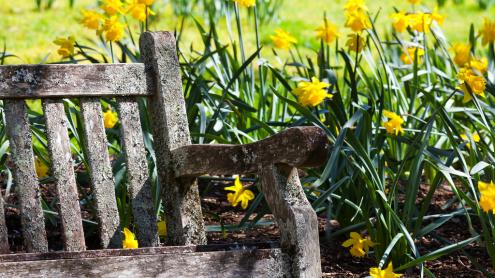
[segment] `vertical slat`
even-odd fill
[[[99,99],[93,98],[86,98],[80,100],[83,121],[86,158],[87,158],[89,166],[89,172],[92,185],[93,194],[95,198],[100,234],[100,238],[103,248],[117,248],[122,246],[122,237],[120,231],[120,221],[116,201],[114,180],[107,147],[107,141],[103,121],[101,105]]]
[[[145,149],[141,125],[138,102],[133,98],[118,98],[118,103],[119,117],[121,124],[122,145],[125,152],[125,157],[127,172],[127,187],[131,196],[134,221],[136,225],[136,235],[140,246],[145,247],[158,246],[159,240],[157,232],[156,217],[154,210],[151,187],[148,171]]]
[[[8,237],[7,228],[5,220],[4,201],[4,200],[2,195],[0,191],[0,254],[8,253],[9,251]]]
[[[317,217],[315,212],[305,195],[300,182],[297,169],[286,165],[270,165],[260,165],[260,172],[262,191],[279,227],[281,236],[280,238],[282,250],[291,257],[292,270],[293,277],[321,277],[321,265]]]
[[[4,105],[7,130],[10,141],[10,146],[14,163],[14,177],[21,209],[21,223],[23,228],[24,244],[28,252],[46,252],[48,247],[45,228],[44,217],[41,205],[41,194],[39,188],[38,180],[34,166],[34,159],[32,145],[32,138],[28,118],[27,109],[23,100],[4,100]]]
[[[63,100],[44,100],[43,104],[46,127],[46,132],[53,176],[56,180],[57,189],[60,205],[60,212],[64,244],[66,251],[80,251],[85,250],[85,242],[80,209],[78,194],[73,166],[72,153],[71,155],[69,136],[68,137],[66,117],[64,109]]]
[[[179,245],[186,244],[206,244],[206,239],[198,189],[195,179],[175,179],[172,169],[171,150],[182,146],[191,144],[181,80],[174,36],[168,32],[146,32],[141,35],[140,46],[146,68],[148,90],[154,93],[149,99],[149,107],[153,125],[153,134],[159,179],[162,186],[162,193],[167,223],[167,240],[169,244]]]

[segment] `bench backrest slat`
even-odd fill
[[[149,176],[146,156],[138,103],[136,99],[132,98],[119,98],[117,99],[121,129],[121,141],[125,156],[125,160],[127,171],[127,187],[132,201],[132,205],[134,220],[136,227],[136,235],[140,246],[145,247],[157,246],[159,242],[157,231],[156,219]]]
[[[63,100],[58,100],[44,99],[43,104],[44,115],[46,126],[46,132],[51,165],[52,176],[56,179],[56,183],[60,206],[60,216],[64,246],[65,251],[80,251],[85,250],[85,241],[82,223],[78,194],[74,172],[72,156],[67,128],[66,116],[64,108]]]
[[[23,227],[23,232],[25,245],[28,252],[43,252],[48,251],[48,245],[46,235],[44,217],[41,205],[41,196],[34,164],[34,158],[32,146],[32,138],[27,111],[24,100],[5,100],[4,104],[7,132],[10,140],[10,144],[13,160],[15,161],[13,170],[21,211],[21,223]]]
[[[148,94],[146,84],[146,76],[144,70],[144,64],[140,63],[134,64],[118,64],[66,65],[38,65],[4,66],[0,67],[0,98],[52,98],[56,97],[60,98],[64,97],[71,98],[83,96],[84,97],[93,96],[98,97],[111,96],[145,96]]]
[[[103,248],[116,248],[121,246],[121,240],[120,221],[116,201],[113,175],[107,148],[107,140],[104,127],[101,104],[99,99],[95,98],[81,98],[80,103],[83,121],[85,145],[85,152],[88,163],[89,171],[97,212],[97,216],[99,223],[100,238]]]

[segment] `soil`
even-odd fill
[[[324,228],[329,225],[338,230],[338,223],[334,220],[329,220],[319,215],[320,237],[320,248],[322,264],[323,277],[365,277],[369,275],[369,268],[377,265],[372,256],[361,258],[355,258],[351,256],[347,249],[339,245],[346,239],[346,235],[331,241],[326,241]],[[486,277],[473,264],[469,257],[475,258],[477,263],[491,273],[495,273],[490,267],[490,260],[484,248],[475,242],[462,250],[426,263],[425,266],[437,277]],[[239,208],[232,208],[226,200],[222,185],[202,182],[199,187],[202,194],[202,205],[206,225],[234,225],[240,223],[244,216],[245,211]],[[248,229],[228,232],[216,231],[207,234],[209,244],[275,241],[279,239],[279,231],[274,223]],[[12,252],[23,252],[21,227],[19,216],[19,210],[14,207],[18,203],[14,194],[10,194],[6,201],[6,220],[9,232],[9,239]],[[472,237],[463,218],[454,218],[436,230],[437,236],[452,242],[457,242]],[[448,203],[453,194],[448,186],[444,185],[437,189],[430,208],[431,213],[448,211],[454,209],[455,205]],[[57,226],[57,218],[48,216],[47,225],[47,232],[50,250],[61,250],[61,235]],[[431,236],[425,236],[418,242],[420,254],[425,254],[445,245]],[[55,201],[54,186],[46,183],[42,188],[42,195],[48,203]],[[88,248],[95,249],[98,245],[96,236],[90,236],[87,240]],[[83,218],[90,220],[92,214],[88,206],[82,206]],[[407,272],[403,277],[419,277],[417,268]],[[274,222],[273,215],[267,214],[261,218],[264,223]],[[425,185],[421,187],[420,199],[426,195],[428,187]],[[260,211],[255,211],[250,219],[255,218]],[[85,231],[92,229],[90,225],[85,225]],[[81,193],[87,196],[88,192]]]

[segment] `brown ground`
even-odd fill
[[[324,228],[327,220],[319,216],[321,241],[322,269],[325,277],[366,277],[370,268],[376,264],[372,257],[361,259],[353,258],[346,249],[339,245],[347,238],[343,237],[332,241],[326,241],[324,237]],[[240,222],[245,212],[237,208],[233,209],[226,201],[222,186],[216,185],[216,190],[207,192],[202,199],[203,211],[205,215],[205,221],[207,225],[236,224]],[[475,268],[467,256],[462,252],[457,252],[426,263],[426,267],[438,277],[486,277]],[[229,243],[247,241],[251,242],[268,241],[276,241],[279,235],[277,227],[273,224],[243,231],[229,232],[208,232],[208,240],[210,244],[219,243]],[[19,212],[16,208],[8,207],[6,211],[6,218],[9,231],[9,239],[13,252],[23,252]],[[438,235],[452,242],[464,240],[471,236],[463,219],[457,218],[437,229]],[[490,268],[489,258],[484,248],[476,244],[471,244],[463,250],[478,261],[481,266],[494,273]],[[440,211],[445,212],[442,207],[453,194],[447,186],[443,186],[437,192],[432,203],[431,211],[435,213]],[[60,250],[60,231],[48,221],[47,227],[50,249],[55,250]],[[427,235],[419,243],[421,254],[425,254],[444,245]],[[50,202],[53,198],[54,187],[47,185],[43,185],[43,195]],[[408,272],[404,277],[418,277],[418,270]],[[10,195],[6,203],[16,204],[15,195]],[[95,238],[89,238],[88,247],[95,247]],[[89,217],[90,212],[83,207],[83,216]],[[273,220],[272,215],[266,215],[263,220]],[[426,191],[427,187],[423,186],[420,198]],[[206,185],[201,185],[200,190],[204,191]],[[335,221],[331,222],[335,227]],[[251,218],[256,217],[254,213]]]

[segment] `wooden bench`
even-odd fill
[[[10,141],[15,185],[20,205],[22,230],[26,253],[10,254],[4,214],[4,200],[0,197],[0,254],[0,277],[57,277],[61,276],[108,277],[321,277],[321,272],[317,217],[302,189],[296,167],[319,166],[325,161],[328,147],[327,137],[321,129],[314,127],[292,128],[267,139],[249,145],[192,145],[189,133],[175,40],[172,34],[167,32],[145,32],[139,40],[144,63],[92,65],[22,65],[0,67],[0,97],[3,101],[7,132]],[[220,175],[257,173],[261,180],[262,191],[279,227],[281,236],[279,244],[225,245],[207,245],[196,178],[202,174]],[[25,99],[42,99],[52,174],[55,179],[59,202],[64,251],[49,252],[38,180],[35,172],[31,133]],[[97,212],[101,250],[86,250],[84,233],[63,102],[63,98],[79,98],[85,141],[91,143],[84,146]],[[116,98],[127,173],[127,187],[132,200],[135,232],[141,249],[122,249],[122,234],[115,196],[113,175],[109,157],[100,101],[102,97]],[[156,153],[158,178],[161,184],[168,231],[166,247],[159,247],[159,242],[137,99],[146,96],[153,127],[154,149]]]

